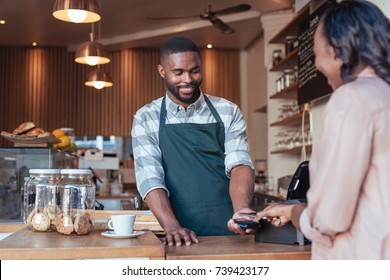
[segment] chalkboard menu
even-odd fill
[[[311,101],[331,93],[332,89],[329,85],[325,76],[315,68],[315,58],[313,50],[313,40],[314,34],[319,22],[320,17],[328,5],[324,4],[309,16],[309,18],[301,23],[299,27],[298,40],[299,40],[298,59],[298,104],[300,105]]]

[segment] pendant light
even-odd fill
[[[94,41],[94,34],[92,31],[90,34],[90,42],[83,43],[76,51],[75,60],[77,63],[86,64],[93,66],[99,64],[105,64],[110,62],[110,59],[108,58],[108,54],[103,45],[99,43]]]
[[[96,0],[56,0],[53,9],[53,16],[58,19],[63,21],[77,23],[88,23],[95,22],[100,20],[100,9],[98,4]]]
[[[87,81],[85,83],[86,86],[93,87],[97,89],[101,89],[105,87],[109,87],[113,86],[113,83],[111,77],[104,71],[98,67],[99,68],[95,69],[88,73],[87,77]]]

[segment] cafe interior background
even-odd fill
[[[201,50],[204,75],[202,91],[226,98],[238,104],[247,122],[247,130],[251,156],[256,168],[255,207],[259,209],[267,201],[284,198],[292,175],[300,162],[310,159],[311,146],[320,128],[322,113],[330,92],[299,105],[297,101],[298,85],[291,79],[291,84],[280,87],[281,78],[289,75],[287,68],[295,69],[298,50],[286,55],[286,36],[276,39],[277,34],[298,14],[308,15],[310,9],[321,6],[325,0],[230,0],[194,1],[172,0],[157,1],[99,0],[101,20],[94,23],[70,23],[56,19],[52,16],[54,0],[1,0],[0,5],[0,130],[10,132],[22,122],[31,121],[48,132],[58,128],[71,128],[72,140],[79,148],[70,156],[41,155],[43,162],[59,161],[66,167],[92,168],[102,181],[97,184],[100,195],[97,199],[104,202],[106,209],[121,209],[117,199],[104,199],[104,195],[111,198],[124,192],[131,194],[133,206],[141,209],[147,206],[137,197],[131,149],[130,132],[134,113],[143,105],[163,95],[165,91],[164,83],[157,72],[160,45],[170,36],[185,36],[194,40]],[[20,219],[20,208],[21,186],[26,175],[20,172],[24,164],[29,168],[44,168],[34,159],[8,152],[14,144],[1,136],[0,141],[0,221]],[[99,43],[110,60],[107,64],[89,65],[75,62],[75,57],[82,47],[91,43]],[[111,86],[99,89],[85,85],[86,80],[98,77],[97,73],[111,82]],[[372,0],[378,5],[389,15],[390,11],[389,0]],[[209,16],[215,16],[229,26],[212,25]],[[251,6],[234,9],[220,15],[218,11],[244,4]],[[275,68],[280,59],[294,61]],[[187,16],[193,16],[176,19],[153,19],[149,18]],[[276,50],[281,50],[281,56],[275,61]]]

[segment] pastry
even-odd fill
[[[53,220],[54,220],[56,216],[56,206],[52,205],[46,205],[44,208],[44,213],[46,213],[52,221]]]
[[[49,217],[51,221],[51,230],[55,230],[56,226],[55,227],[56,216],[60,214],[61,212],[58,206],[52,205],[48,205],[44,207],[44,213],[46,213]]]
[[[12,134],[17,135],[21,134],[35,127],[35,124],[33,122],[27,121],[29,122],[25,122],[21,124],[14,130]]]
[[[50,227],[51,223],[50,219],[48,215],[44,213],[36,213],[33,217],[31,223],[33,229],[37,231],[47,231]]]
[[[28,216],[26,220],[27,226],[29,229],[32,229],[32,221],[34,214],[35,216],[35,211],[32,211]]]
[[[51,135],[51,133],[49,132],[45,132],[41,134],[38,134],[37,136],[38,138],[45,137],[47,137]]]
[[[66,214],[65,215],[61,213],[61,214],[58,215],[56,219],[56,231],[62,234],[69,235],[73,232],[73,224],[71,216]]]
[[[79,215],[77,216],[74,221],[74,228],[77,234],[82,235],[86,234],[92,231],[93,227],[92,221],[89,214],[87,213],[83,213],[85,214]]]
[[[46,205],[44,208],[44,213],[45,213],[49,216],[50,220],[54,220],[56,216],[56,212],[57,208],[56,210],[57,207],[53,205]]]
[[[33,128],[27,131],[26,134],[28,136],[38,136],[40,134],[46,133],[45,132],[42,128],[36,127],[34,128]]]

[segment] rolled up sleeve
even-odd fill
[[[254,167],[250,157],[249,150],[249,146],[247,140],[246,128],[246,124],[242,114],[238,107],[235,107],[234,116],[230,125],[226,130],[225,143],[225,165],[226,169],[225,170],[228,177],[230,176],[230,171],[236,166],[240,165],[244,165],[248,166],[254,170]]]
[[[142,118],[142,114],[137,113],[134,118],[132,132],[132,142],[134,158],[135,172],[137,187],[138,191],[144,200],[149,191],[159,188],[166,190],[169,196],[169,192],[165,185],[164,176],[164,171],[162,166],[161,151],[158,144],[158,121],[156,124],[156,118],[151,118],[147,120]]]
[[[300,217],[299,222],[300,228],[305,237],[313,242],[324,245],[324,246],[331,247],[333,243],[331,238],[329,236],[321,234],[320,232],[311,226],[307,212],[306,208],[302,213]]]

